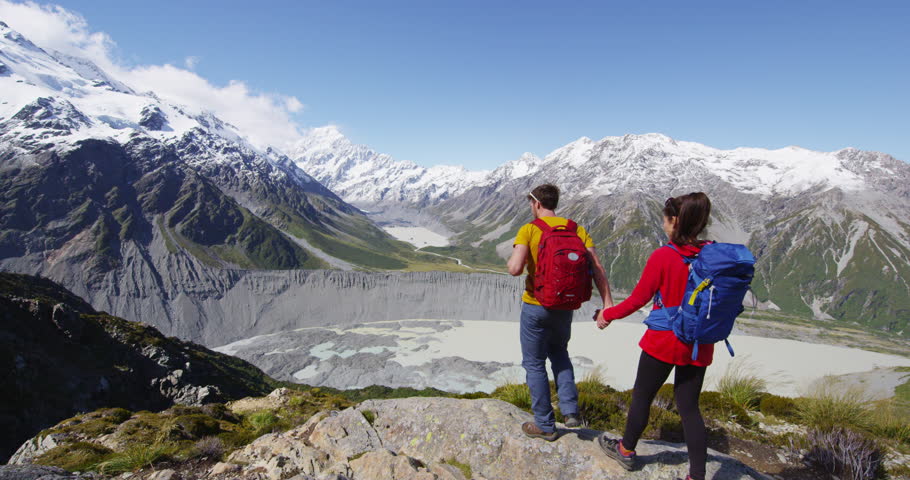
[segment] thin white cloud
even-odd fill
[[[87,58],[116,78],[140,92],[151,91],[163,99],[186,106],[195,111],[210,111],[220,118],[237,127],[249,142],[260,148],[270,146],[285,149],[296,143],[302,136],[302,129],[292,116],[304,109],[304,104],[292,96],[254,91],[242,80],[233,80],[223,86],[214,85],[191,70],[199,62],[196,56],[187,56],[184,62],[186,68],[170,65],[127,65],[116,57],[116,43],[104,32],[93,32],[86,20],[79,14],[55,5],[41,5],[31,1],[18,3],[7,0],[0,0],[0,19],[42,48],[59,51],[71,55]]]
[[[184,61],[184,64],[186,68],[190,70],[194,70],[200,59],[196,56],[187,56]]]

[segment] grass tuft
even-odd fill
[[[104,474],[115,474],[135,471],[141,468],[152,467],[155,462],[164,458],[176,450],[172,445],[159,443],[151,445],[137,445],[130,447],[123,451],[119,452],[109,459],[99,464],[97,469]]]
[[[508,402],[526,411],[530,411],[531,405],[531,397],[529,389],[527,385],[523,383],[514,383],[510,382],[499,386],[492,392],[491,397]]]
[[[717,382],[717,391],[726,399],[745,410],[755,409],[759,407],[759,402],[763,393],[767,388],[767,382],[753,373],[754,365],[746,361],[733,361],[727,367],[723,375]]]
[[[812,428],[823,430],[829,430],[835,427],[853,427],[865,430],[870,424],[870,398],[862,387],[853,385],[848,386],[843,384],[832,377],[827,377],[811,386],[805,397],[800,399],[798,406],[798,416],[802,423]]]

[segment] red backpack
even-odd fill
[[[534,279],[534,297],[543,307],[560,310],[575,310],[592,297],[592,276],[588,253],[583,241],[577,236],[577,224],[570,219],[565,226],[552,227],[540,218],[531,223],[543,232],[540,240]]]

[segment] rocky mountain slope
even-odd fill
[[[69,416],[101,407],[120,407],[136,410],[159,410],[173,404],[194,405],[231,400],[251,395],[261,395],[273,388],[274,382],[260,370],[245,361],[209,350],[199,345],[167,337],[148,325],[123,320],[95,310],[86,302],[49,280],[17,274],[0,273],[0,381],[4,392],[0,400],[0,428],[4,433],[0,442],[0,461],[4,461],[23,440]]]
[[[359,201],[369,211],[380,200],[384,209],[391,201],[420,212],[414,219],[432,218],[454,233],[451,247],[431,247],[426,249],[489,265],[500,265],[519,226],[530,219],[525,197],[529,190],[540,183],[553,182],[564,190],[559,212],[577,220],[593,233],[614,286],[627,290],[633,286],[649,253],[664,240],[660,227],[660,209],[668,196],[703,190],[714,200],[713,220],[708,236],[719,240],[747,244],[759,257],[757,280],[752,285],[762,306],[794,313],[863,324],[894,333],[910,335],[910,224],[906,220],[910,211],[910,165],[885,154],[848,149],[826,153],[791,147],[775,150],[748,148],[721,150],[656,134],[593,139],[583,138],[554,151],[542,159],[529,154],[489,172],[458,176],[458,181],[421,174],[432,185],[410,180],[411,174],[395,174],[401,164],[336,139],[331,173],[319,177],[329,188],[369,184],[378,177],[362,165],[384,164],[382,179],[400,187],[390,199],[375,190],[340,191],[343,198]],[[299,153],[298,164],[310,167],[329,155],[318,149],[313,154]],[[420,197],[424,191],[438,192],[431,197]]]

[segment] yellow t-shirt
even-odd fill
[[[526,288],[521,301],[534,305],[540,305],[533,295],[534,287],[534,273],[538,255],[539,243],[543,232],[535,225],[528,223],[520,228],[513,245],[527,245],[530,250],[530,257],[527,262],[527,269]],[[578,225],[577,230],[577,234],[584,243],[586,248],[594,248],[594,242],[582,226]],[[567,225],[568,220],[561,217],[541,217],[546,223],[552,227]]]

